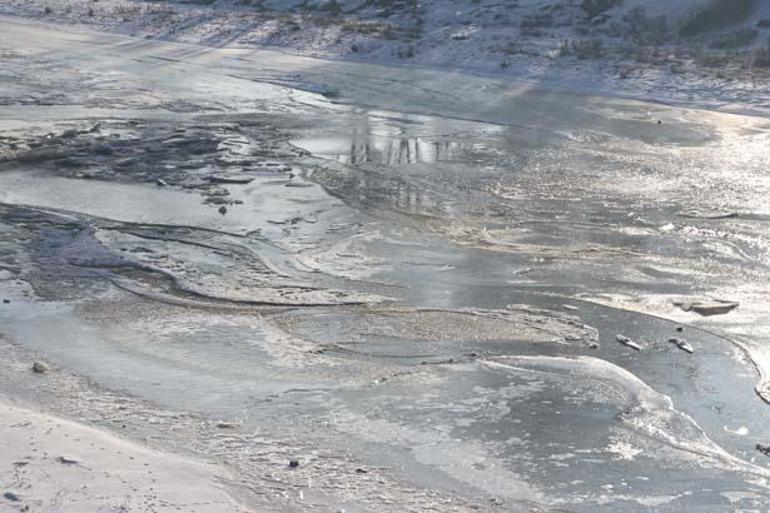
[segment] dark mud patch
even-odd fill
[[[105,120],[88,124],[81,123],[57,132],[35,133],[21,133],[15,136],[7,136],[0,140],[0,155],[8,168],[14,163],[34,166],[60,176],[76,178],[171,185],[187,188],[198,188],[209,196],[227,195],[227,191],[215,184],[228,182],[217,179],[236,173],[243,177],[267,172],[278,173],[290,171],[291,167],[274,165],[277,159],[284,159],[298,155],[288,144],[281,143],[280,135],[274,126],[267,123],[247,123],[192,120],[170,122],[146,120]]]
[[[17,272],[19,278],[30,283],[41,299],[83,299],[113,283],[132,292],[157,300],[199,307],[245,309],[263,306],[313,306],[360,303],[379,300],[374,296],[329,290],[315,284],[298,282],[260,259],[258,252],[234,238],[183,228],[127,225],[122,227],[119,223],[22,207],[1,206],[0,217],[6,228],[0,233],[0,246],[8,266]]]

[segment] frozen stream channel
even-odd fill
[[[689,512],[764,511],[770,508],[770,457],[754,447],[770,443],[768,291],[770,125],[767,120],[568,92],[432,70],[327,62],[266,51],[220,49],[152,41],[0,19],[0,300],[0,395],[18,404],[94,425],[152,447],[212,462],[229,470],[225,488],[250,511],[345,512],[420,511]],[[131,511],[142,511],[138,498],[106,497],[107,507],[127,500]],[[39,376],[28,371],[33,360],[47,361],[54,370]],[[739,306],[714,316],[699,315],[728,301]],[[13,470],[0,458],[0,477],[7,481]]]

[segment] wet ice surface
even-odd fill
[[[4,47],[21,31],[31,35],[25,53],[5,60],[0,154],[0,292],[12,302],[0,305],[0,333],[16,343],[3,351],[30,351],[102,387],[169,409],[237,423],[234,434],[213,436],[180,420],[164,443],[226,462],[242,475],[251,503],[291,511],[467,511],[736,511],[768,508],[770,466],[754,445],[770,443],[770,412],[755,392],[764,347],[768,237],[766,128],[758,120],[547,91],[523,90],[445,76],[448,86],[423,70],[382,70],[388,81],[362,71],[357,80],[325,63],[127,39],[71,33],[66,48],[55,31],[5,24]],[[114,412],[114,400],[72,401],[73,389],[39,389],[3,377],[3,391],[91,419],[95,406]],[[711,295],[742,302],[737,311],[706,322],[672,302]],[[337,100],[287,87],[310,77],[341,92]],[[121,425],[142,440],[154,429],[138,415],[122,417]],[[284,471],[288,456],[303,459],[298,472]],[[692,345],[692,355],[668,340],[674,336]],[[619,334],[641,350],[618,342]]]

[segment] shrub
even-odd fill
[[[648,17],[643,8],[638,7],[631,10],[624,18],[628,28],[628,36],[636,42],[641,44],[650,45],[658,45],[662,44],[668,39],[669,33],[669,27],[667,17],[663,15]]]
[[[509,55],[513,55],[522,52],[522,49],[518,43],[514,41],[511,41],[498,48],[498,50],[505,54]]]
[[[580,59],[598,58],[602,56],[603,52],[603,45],[601,40],[597,38],[592,39],[566,40],[561,42],[559,53],[562,56],[574,56]]]
[[[712,0],[711,3],[695,13],[686,20],[680,29],[680,35],[687,37],[697,35],[712,30],[740,23],[746,20],[753,11],[756,6],[757,0]]]
[[[541,14],[536,14],[527,16],[523,18],[521,22],[521,26],[523,29],[543,27],[548,27],[553,25],[554,20],[552,14],[548,13],[543,13]]]
[[[141,13],[141,7],[138,5],[120,5],[115,8],[115,13],[124,17],[124,18],[131,15],[135,15]]]
[[[355,19],[345,19],[340,25],[340,31],[369,35],[370,34],[382,35],[387,31],[395,28],[391,25],[387,23],[363,21]]]
[[[699,66],[706,67],[724,67],[732,61],[731,57],[721,52],[713,52],[701,51],[696,57],[696,62]]]
[[[144,13],[150,15],[172,15],[176,12],[174,10],[171,6],[165,5],[146,5],[144,8]]]
[[[414,58],[415,56],[415,49],[413,46],[409,45],[410,46],[399,48],[399,49],[397,53],[398,57],[403,59],[406,58]]]
[[[587,13],[589,17],[593,17],[603,13],[611,8],[621,4],[623,0],[583,0],[581,7]]]
[[[753,58],[753,64],[755,67],[770,68],[770,38],[765,46],[758,49],[754,51]]]
[[[338,15],[341,14],[342,10],[341,6],[337,2],[336,0],[331,0],[321,7],[325,10],[334,15]]]
[[[758,37],[758,31],[755,29],[746,28],[744,27],[724,35],[712,42],[710,46],[717,49],[732,49],[746,46],[753,42]]]

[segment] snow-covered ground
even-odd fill
[[[290,53],[332,59],[454,69],[469,73],[488,74],[554,86],[744,112],[766,112],[770,110],[770,1],[766,0],[602,0],[371,0],[289,1],[269,0],[218,0],[198,3],[157,0],[6,0],[0,4],[0,13],[39,19],[46,22],[79,24],[140,37],[188,42],[221,47],[276,47]]]

